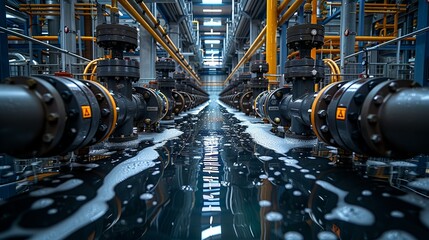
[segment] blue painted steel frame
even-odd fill
[[[365,16],[365,9],[364,11],[365,4],[365,0],[359,0],[359,13],[358,32],[358,36],[362,36],[366,35],[364,34]],[[359,51],[363,50],[363,48],[364,44],[362,40],[358,43]],[[359,54],[358,57],[358,63],[361,63],[363,62],[363,55],[365,54]],[[364,66],[361,64],[357,66],[359,66],[359,72],[365,71],[364,70]]]
[[[416,37],[416,48],[419,51],[416,51],[415,64],[415,81],[419,83],[423,86],[428,86],[429,72],[429,32],[424,32],[426,33],[421,34]],[[429,26],[429,2],[421,0],[423,1],[419,1],[418,10],[418,19],[417,26],[419,30],[425,27]]]
[[[328,23],[332,20],[336,18],[340,15],[341,11],[341,9],[339,9],[320,23],[323,25],[324,25]]]

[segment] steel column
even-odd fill
[[[7,57],[3,57],[0,61],[0,81],[10,76],[9,73],[9,64],[8,59]],[[5,32],[0,32],[0,42],[4,43],[0,45],[0,55],[3,56],[8,56],[8,44],[7,33]],[[0,4],[0,26],[4,28],[7,28],[6,19],[6,13],[5,4]]]
[[[267,0],[267,23],[266,46],[266,60],[269,66],[269,70],[268,75],[269,84],[268,89],[270,89],[272,85],[276,84],[276,77],[272,76],[276,74],[277,62],[277,41],[276,43],[277,37],[277,0]]]
[[[354,53],[355,38],[356,32],[356,2],[353,0],[346,0],[342,2],[341,11],[340,39],[340,45],[341,57],[340,64],[341,74],[345,74],[349,72],[349,69],[345,69],[346,63],[351,63],[356,61],[355,58],[349,58],[346,62],[344,57]],[[348,80],[348,77],[345,77],[344,80]]]
[[[280,73],[283,74],[284,74],[285,63],[287,59],[288,54],[287,39],[287,34],[288,22],[287,22],[281,26],[280,45]],[[281,77],[279,86],[282,87],[284,86],[284,79],[285,78]]]
[[[250,44],[252,45],[257,37],[259,33],[260,20],[251,20],[250,23]],[[257,56],[257,55],[252,57],[252,60],[256,60]]]
[[[61,36],[61,44],[62,48],[74,53],[76,52],[76,43],[75,30],[76,32],[75,19],[74,0],[61,0],[60,6],[61,12],[60,24],[61,30],[60,28]],[[71,71],[71,64],[75,62],[75,59],[70,57],[63,53],[61,57],[62,65],[61,71]],[[70,32],[66,33],[65,31],[66,26]]]
[[[155,68],[156,56],[156,45],[153,37],[141,26],[139,27],[140,41],[140,76],[139,85],[141,86],[156,78]]]
[[[364,36],[365,24],[365,0],[359,0],[359,20],[358,31],[357,35],[360,36]],[[358,44],[359,48],[359,50],[360,52],[363,48],[364,44],[361,40]],[[362,63],[363,61],[363,55],[361,54],[359,55],[358,56],[358,63]],[[361,65],[358,66],[361,72],[364,68],[362,69],[363,66]],[[367,61],[368,61],[368,59],[364,59]]]
[[[428,86],[429,74],[428,65],[429,67],[429,32],[422,33],[424,34],[417,35],[416,40],[416,50],[415,65],[415,81],[419,83],[423,86]],[[428,14],[429,10],[429,2],[425,1],[419,1],[418,10],[418,20],[417,24],[418,30],[429,26],[429,18]]]

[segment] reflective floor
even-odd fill
[[[319,145],[316,140],[292,141],[279,138],[273,142],[268,127],[254,118],[247,117],[248,124],[243,124],[243,117],[213,101],[199,114],[186,114],[175,124],[165,123],[166,131],[158,134],[142,134],[138,140],[124,144],[106,144],[98,146],[91,150],[89,158],[72,156],[72,164],[69,159],[33,159],[20,162],[14,174],[6,156],[0,157],[3,163],[0,169],[2,181],[18,178],[17,182],[1,185],[0,194],[5,200],[0,203],[0,239],[224,239],[426,239],[429,232],[429,182],[426,157],[420,157],[405,161],[392,161],[384,159],[355,160],[353,165],[347,157],[338,157],[336,149]]]

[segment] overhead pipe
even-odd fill
[[[44,42],[22,34],[14,31],[12,31],[6,28],[0,27],[0,30],[10,34],[13,35],[17,36],[24,39],[49,47],[50,49],[54,49],[59,51],[61,52],[77,58],[86,61],[90,62],[90,59],[85,58],[69,51],[55,46]]]
[[[277,13],[278,15],[282,15],[280,14],[285,10],[287,6],[290,2],[292,0],[285,0],[278,6]]]
[[[311,23],[313,24],[317,24],[317,0],[312,0],[311,5]],[[311,51],[311,58],[316,59],[316,50],[314,47]],[[315,83],[314,89],[316,93],[317,92],[319,91],[319,83]]]
[[[160,31],[161,35],[161,36],[165,38],[167,42],[167,44],[170,44],[170,47],[173,48],[172,50],[177,53],[180,54],[180,51],[171,39],[165,30],[160,24],[160,23],[155,17],[147,6],[142,2],[139,5],[152,22],[154,26],[152,27]],[[185,65],[189,65],[189,64],[185,58],[182,58],[185,64]],[[194,70],[190,69],[195,73]]]
[[[280,26],[284,24],[289,18],[293,16],[293,15],[296,11],[302,4],[305,0],[296,0],[288,9],[283,16],[282,16],[278,22],[278,26]]]
[[[152,28],[137,11],[128,1],[122,0],[118,0],[125,9],[153,36],[157,42],[161,44],[162,46],[172,57],[180,65],[196,80],[199,85],[201,85],[200,79],[193,70],[194,69],[188,67],[190,66],[186,61],[187,65],[183,62],[184,57],[182,55],[182,59],[176,55],[181,53],[179,52],[174,52],[167,44]],[[170,44],[174,45],[173,43]]]
[[[316,53],[320,53],[324,54],[325,53],[338,54],[340,53],[340,49],[318,49],[317,48]],[[297,51],[294,52],[288,55],[288,59],[292,58],[293,57],[298,55],[300,53]]]
[[[58,36],[32,36],[33,39],[44,41],[56,41],[58,40]],[[81,38],[81,40],[86,41],[96,41],[96,38],[91,36],[79,36],[81,37],[76,37],[76,39]],[[8,36],[8,40],[16,41],[23,40],[28,40],[21,37],[15,36]]]
[[[244,64],[257,49],[262,46],[263,42],[259,42],[265,37],[265,35],[267,31],[267,26],[265,26],[249,48],[245,54],[239,62],[231,72],[224,82],[224,85],[228,83],[228,81],[232,78],[236,71],[240,68],[242,64]],[[305,0],[297,0],[290,6],[283,16],[279,21],[277,25],[279,26],[285,23],[293,14],[300,6],[304,1]]]
[[[161,33],[163,37],[164,36],[168,43],[171,43],[172,46],[171,46],[175,52],[178,52],[179,50],[177,47],[168,35],[164,28],[160,25],[160,23],[155,17],[147,6],[142,2],[139,5],[152,22],[154,24],[154,28],[158,29]],[[188,64],[186,60],[184,60],[186,64]]]
[[[380,38],[389,38],[391,39],[383,43],[367,48],[364,50],[356,52],[347,56],[344,56],[344,60],[345,59],[356,56],[366,51],[370,51],[375,50],[380,47],[393,43],[398,41],[411,39],[410,35],[411,36],[423,33],[424,32],[429,31],[429,26],[422,28],[413,32],[409,33],[399,37],[377,37]],[[355,37],[358,38],[359,36]],[[339,61],[338,59],[336,62]],[[415,39],[415,37],[412,38]]]

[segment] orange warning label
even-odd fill
[[[92,116],[91,110],[90,106],[81,106],[82,113],[82,117],[85,119],[87,118],[91,118]]]
[[[345,120],[346,118],[346,112],[347,108],[343,107],[338,107],[336,111],[336,120]]]

